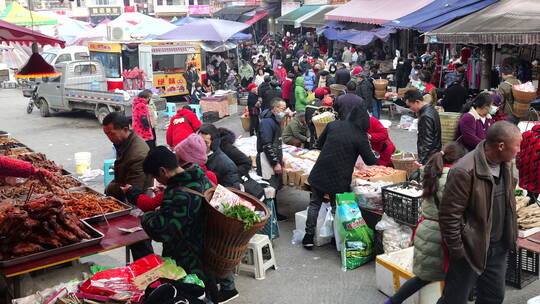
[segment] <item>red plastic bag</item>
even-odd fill
[[[158,256],[153,254],[145,257],[134,262],[130,265],[126,267],[122,267],[101,271],[97,273],[91,278],[82,283],[79,289],[81,292],[95,295],[106,296],[114,300],[131,300],[137,302],[141,299],[144,294],[144,289],[140,290],[133,284],[133,280],[137,277],[159,266],[165,262]]]

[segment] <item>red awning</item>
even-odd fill
[[[258,13],[250,19],[244,22],[247,24],[253,24],[258,21],[260,20],[269,14],[269,11],[265,10]]]
[[[64,48],[65,44],[65,41],[59,40],[21,26],[16,25],[2,20],[0,20],[0,42],[7,42],[5,43],[17,42],[23,44],[30,45],[35,42],[40,45],[59,45]]]

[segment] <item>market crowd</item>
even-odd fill
[[[453,70],[443,79],[435,67],[441,55],[427,52],[422,55],[408,54],[406,58],[397,58],[397,69],[393,80],[397,88],[407,88],[400,102],[418,116],[418,160],[424,192],[423,221],[418,225],[415,236],[414,277],[384,303],[401,303],[422,287],[433,281],[445,281],[444,293],[438,303],[466,303],[472,288],[476,287],[478,303],[503,303],[507,252],[516,246],[517,229],[514,191],[516,184],[512,162],[518,153],[523,153],[521,131],[513,124],[511,84],[518,82],[511,66],[502,67],[503,82],[496,91],[481,93],[470,99],[463,65],[457,56],[452,62]],[[333,203],[337,194],[350,191],[352,175],[359,155],[366,165],[392,166],[391,156],[396,149],[380,119],[383,97],[376,97],[374,81],[382,77],[377,61],[392,56],[384,48],[362,49],[347,46],[335,51],[312,35],[298,36],[285,35],[256,46],[242,45],[239,58],[217,56],[210,61],[205,79],[191,66],[185,75],[191,93],[190,103],[198,103],[203,95],[217,89],[231,88],[247,94],[250,135],[257,136],[256,172],[267,184],[278,190],[282,187],[283,160],[282,144],[322,150],[308,178],[311,192],[303,246],[312,251],[319,209],[327,194]],[[205,273],[202,261],[204,213],[202,193],[216,184],[243,190],[260,198],[262,186],[251,179],[252,160],[234,146],[236,135],[231,130],[201,123],[189,107],[180,109],[171,119],[165,135],[167,146],[156,146],[156,118],[151,103],[151,92],[144,90],[134,101],[132,120],[118,113],[111,113],[103,120],[103,131],[116,148],[115,176],[105,193],[135,205],[145,212],[141,219],[142,225],[152,240],[163,243],[163,256],[171,257],[189,273],[195,273],[209,285],[216,286],[214,303],[225,303],[238,296],[232,273],[225,278],[213,278]],[[437,108],[462,113],[454,141],[442,147],[441,124]],[[313,118],[328,111],[337,117],[318,136]],[[129,246],[135,259],[153,252],[152,244],[148,241]],[[9,176],[47,173],[22,165],[21,173],[7,171]],[[522,156],[520,175],[530,174],[531,168]],[[276,201],[277,220],[287,219]],[[16,166],[1,158],[0,169]]]

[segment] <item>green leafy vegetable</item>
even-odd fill
[[[244,206],[240,205],[233,206],[231,207],[228,203],[223,203],[224,209],[224,214],[229,217],[238,219],[244,222],[244,230],[248,230],[252,228],[254,224],[260,222],[262,218],[258,214]]]

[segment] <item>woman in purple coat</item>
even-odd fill
[[[495,114],[497,110],[497,107],[493,105],[493,99],[489,93],[482,93],[466,104],[463,110],[463,114],[460,119],[456,136],[456,141],[462,144],[467,149],[470,151],[476,148],[477,144],[486,138],[488,128],[494,123],[491,115]]]

